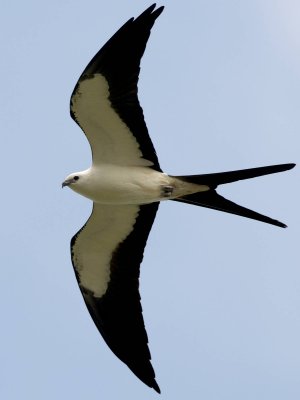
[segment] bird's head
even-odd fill
[[[93,191],[93,184],[91,181],[91,176],[90,169],[87,170],[70,174],[66,177],[62,184],[62,188],[66,186],[67,186],[74,191],[88,198],[92,199],[91,194],[92,189]]]
[[[66,186],[68,186],[73,189],[74,189],[74,185],[80,184],[79,183],[80,179],[82,178],[82,174],[79,172],[77,173],[73,173],[67,176],[65,180],[64,180],[62,184],[62,188]]]

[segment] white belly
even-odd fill
[[[106,164],[102,164],[85,171],[84,179],[80,178],[80,185],[71,186],[73,190],[97,203],[108,204],[138,204],[149,203],[161,200],[162,187],[170,184],[170,176],[159,172],[147,167],[130,167]]]
[[[180,197],[189,194],[209,190],[208,186],[189,183],[163,173],[154,170],[148,167],[138,167],[122,166],[110,164],[100,164],[80,173],[80,179],[70,186],[72,190],[92,200],[96,203],[105,204],[128,204],[144,204]]]

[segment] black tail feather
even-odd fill
[[[291,163],[289,164],[284,164],[248,169],[217,173],[199,175],[179,176],[175,177],[186,182],[209,186],[210,190],[180,197],[172,200],[214,209],[233,214],[260,221],[280,227],[285,228],[286,225],[277,220],[271,218],[241,206],[219,195],[215,190],[219,185],[234,182],[240,180],[248,179],[274,173],[282,172],[293,168],[296,165]]]
[[[241,206],[231,201],[226,199],[218,194],[215,190],[211,190],[206,192],[201,192],[173,199],[172,200],[186,203],[200,206],[217,210],[233,214],[260,221],[280,227],[284,228],[288,227],[286,225],[279,221],[266,216]]]
[[[178,176],[175,177],[187,182],[209,186],[210,188],[215,189],[218,185],[230,183],[238,181],[257,177],[265,175],[270,174],[281,172],[294,168],[295,164],[291,163],[287,164],[282,164],[262,167],[231,171],[227,172],[215,173],[198,175]]]

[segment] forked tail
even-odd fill
[[[277,220],[271,218],[246,208],[226,199],[218,194],[215,189],[220,185],[237,181],[285,171],[293,168],[296,165],[291,163],[289,164],[284,164],[255,168],[226,172],[198,175],[180,176],[176,176],[176,178],[187,182],[209,186],[211,190],[204,192],[199,192],[194,194],[188,195],[173,199],[173,200],[218,210],[221,211],[238,215],[248,218],[260,221],[285,228],[286,225]]]

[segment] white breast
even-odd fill
[[[96,203],[107,204],[142,204],[151,203],[162,199],[162,187],[166,185],[170,185],[171,178],[167,175],[146,167],[128,167],[109,164],[100,164],[80,173],[80,178],[77,183],[71,186],[74,191],[92,200]]]

